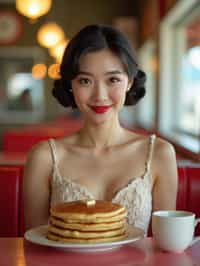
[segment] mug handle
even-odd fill
[[[196,237],[195,237],[192,241],[189,246],[191,246],[197,242],[200,241],[200,236]],[[200,218],[196,218],[198,219],[195,219],[195,223],[194,226],[195,228],[200,221]]]

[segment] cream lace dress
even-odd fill
[[[127,208],[128,214],[127,220],[129,224],[142,229],[147,232],[151,216],[152,206],[152,175],[150,170],[153,148],[155,140],[155,135],[151,135],[150,137],[148,154],[145,166],[145,170],[143,175],[139,177],[134,178],[124,187],[119,191],[115,195],[111,202],[113,202],[121,204]],[[57,202],[66,201],[68,202],[88,198],[93,198],[93,196],[86,187],[69,179],[71,178],[62,177],[59,172],[56,153],[56,146],[54,140],[50,138],[49,143],[51,149],[53,162],[53,172],[51,182],[51,206],[57,203]]]

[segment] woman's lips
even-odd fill
[[[110,105],[108,106],[91,106],[91,108],[95,113],[100,114],[107,112],[109,108],[110,110],[111,106]]]

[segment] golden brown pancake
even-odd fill
[[[53,226],[49,226],[49,230],[48,231],[55,234],[59,236],[66,237],[81,238],[86,239],[95,238],[106,237],[110,237],[119,235],[123,234],[125,230],[123,227],[118,229],[112,230],[100,231],[102,232],[96,231],[98,232],[92,231],[82,231],[66,229],[64,230],[60,228],[57,228]]]
[[[52,207],[50,211],[51,215],[50,220],[49,218],[50,223],[48,229],[48,233],[47,237],[49,239],[66,243],[95,243],[115,241],[121,239],[123,239],[126,235],[126,217],[127,213],[124,207],[119,204],[108,201],[95,200],[86,200],[84,201],[77,201],[60,203]]]
[[[94,205],[87,205],[87,201],[77,201],[60,203],[53,207],[52,207],[50,211],[52,216],[68,221],[69,220],[73,220],[86,222],[87,221],[92,222],[96,222],[98,220],[102,220],[99,218],[110,218],[106,220],[108,221],[117,215],[122,215],[126,216],[126,212],[124,207],[116,203],[113,203],[109,201],[96,200]]]
[[[79,223],[65,223],[67,222],[60,220],[62,219],[57,219],[53,217],[50,217],[50,224],[54,225],[56,227],[66,229],[70,229],[82,231],[86,231],[90,230],[95,231],[102,231],[112,229],[116,229],[120,228],[124,225],[125,221],[124,219],[119,221],[113,222],[96,223],[84,223],[84,225]]]

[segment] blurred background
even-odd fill
[[[63,51],[74,34],[84,26],[93,23],[103,23],[112,25],[126,34],[137,51],[138,61],[141,67],[147,74],[147,93],[143,100],[135,107],[124,107],[120,114],[120,120],[123,125],[131,130],[147,134],[155,133],[173,143],[176,149],[178,162],[183,163],[188,160],[194,162],[200,161],[200,0],[194,0],[59,0],[0,0],[0,164],[24,164],[27,153],[33,145],[39,141],[52,137],[58,137],[69,134],[79,129],[82,124],[81,116],[77,110],[62,108],[51,95],[53,81],[59,77],[59,65],[62,58]]]

